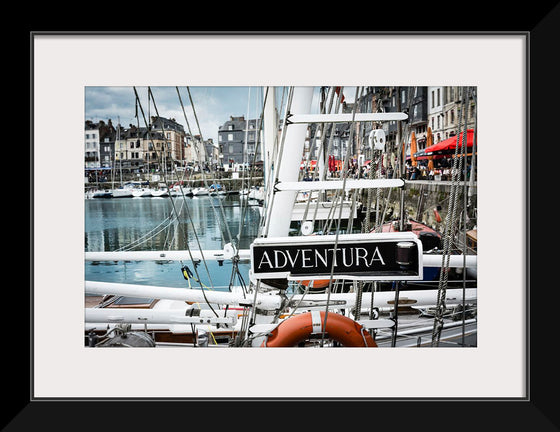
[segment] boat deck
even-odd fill
[[[85,307],[87,308],[91,308],[99,304],[103,298],[103,296],[86,295],[85,298]]]

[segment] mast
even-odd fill
[[[289,125],[285,124],[282,126],[286,128],[285,141],[282,150],[278,156],[276,167],[277,165],[278,169],[276,178],[278,181],[293,182],[298,182],[299,169],[301,162],[307,130],[307,123],[294,123]],[[272,217],[269,221],[268,232],[268,236],[273,237],[288,236],[293,205],[297,192],[290,190],[276,192],[273,199],[271,210]],[[313,92],[313,87],[295,87],[293,91],[293,98],[289,112],[289,114],[306,114],[310,111]]]
[[[123,186],[122,175],[122,157],[123,156],[119,157],[119,163],[120,181],[120,185]],[[119,143],[120,146],[120,142],[121,138],[120,135],[120,126],[121,128],[120,121],[120,115],[118,118],[117,136],[117,140]],[[116,141],[115,143],[115,155],[116,153]]]
[[[263,87],[263,99],[265,100],[263,120],[263,144],[262,148],[263,154],[263,172],[265,176],[270,173],[272,162],[275,158],[274,150],[276,141],[278,127],[277,126],[276,104],[275,97],[275,87]],[[266,178],[265,181],[269,181]]]

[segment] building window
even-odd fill
[[[440,90],[438,87],[437,92],[437,106],[440,106]]]
[[[436,92],[432,91],[431,98],[431,107],[434,108],[434,104],[435,102],[434,97],[435,93]]]
[[[228,134],[228,141],[233,141],[233,134]]]

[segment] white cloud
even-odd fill
[[[95,121],[111,119],[115,125],[120,121],[121,125],[128,128],[130,124],[144,127],[150,116],[156,115],[156,109],[160,116],[168,118],[174,118],[178,123],[183,125],[186,131],[190,130],[196,135],[201,133],[204,139],[212,138],[218,144],[218,128],[229,120],[230,116],[256,118],[260,116],[263,100],[263,96],[259,87],[252,87],[250,91],[248,87],[190,87],[190,97],[186,87],[179,87],[180,100],[175,86],[151,87],[155,106],[152,100],[148,100],[148,87],[144,86],[135,87],[146,120],[145,121],[139,108],[138,112],[139,117],[135,118],[136,106],[136,95],[132,86],[125,87],[87,87],[85,93],[85,119]],[[355,87],[345,87],[343,91],[347,102],[353,102],[355,94]],[[198,121],[197,125],[191,102],[191,97]],[[318,101],[318,86],[315,93],[314,102]],[[277,93],[277,104],[281,104],[281,96]],[[184,107],[184,114],[181,105],[181,100]],[[186,114],[188,122],[184,119]]]

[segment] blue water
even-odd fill
[[[247,249],[257,235],[260,216],[256,206],[247,206],[240,236],[240,222],[243,212],[244,199],[236,194],[219,197],[178,197],[171,201],[169,197],[155,198],[121,198],[85,200],[85,251],[146,250],[177,250],[222,249],[226,243],[232,242],[242,249]],[[229,287],[233,267],[228,259],[221,266],[215,261],[202,262],[196,267],[198,278],[195,269],[195,264],[188,260],[168,262],[138,261],[122,262],[85,262],[85,279],[91,281],[115,282],[178,287],[200,287],[201,282],[204,286],[222,289]],[[239,269],[244,281],[248,284],[249,263],[239,262]],[[194,277],[188,281],[183,277],[182,266],[188,266]],[[180,218],[173,218],[170,224],[168,218],[177,214]],[[233,285],[240,285],[237,278]]]

